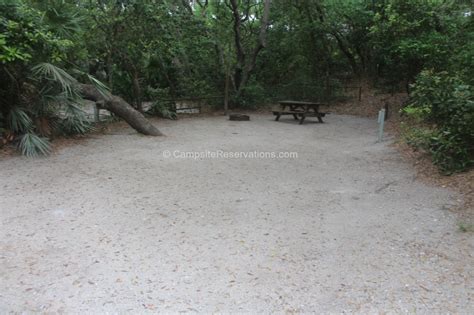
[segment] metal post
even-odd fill
[[[381,142],[383,138],[384,127],[385,117],[385,109],[381,109],[379,112],[378,119],[379,128],[378,137],[378,142]]]

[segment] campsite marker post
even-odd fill
[[[381,142],[383,138],[384,127],[385,115],[385,109],[381,109],[379,112],[378,117],[379,130],[378,133],[378,142]]]

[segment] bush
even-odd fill
[[[460,78],[447,72],[433,73],[433,71],[423,71],[418,77],[413,91],[410,105],[404,109],[404,113],[420,122],[429,123],[432,127],[430,132],[416,134],[416,132],[411,134],[411,140],[407,141],[412,145],[426,149],[432,154],[433,161],[444,173],[451,173],[466,170],[474,164],[474,94],[473,87],[465,82]]]
[[[473,164],[472,153],[472,148],[470,151],[467,143],[457,134],[446,130],[442,131],[438,131],[430,138],[429,147],[433,159],[433,163],[438,166],[443,173],[449,174],[454,172],[466,170],[470,166]]]
[[[254,109],[266,101],[265,93],[265,89],[255,81],[251,82],[243,88],[238,96],[233,98],[233,103],[237,104],[243,108]]]
[[[174,104],[171,102],[156,101],[154,102],[153,102],[150,108],[147,112],[150,115],[157,116],[173,120],[177,120],[177,114],[175,109],[174,108]]]
[[[157,116],[173,120],[177,119],[177,116],[174,104],[172,101],[166,101],[162,100],[171,98],[169,88],[153,88],[148,86],[146,90],[146,94],[148,98],[154,100],[151,106],[147,111],[147,114],[154,116]]]
[[[409,145],[415,148],[424,150],[429,152],[430,146],[430,139],[435,135],[433,130],[426,127],[421,127],[409,125],[402,123],[401,128],[402,126],[402,132],[404,141]]]

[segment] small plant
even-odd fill
[[[64,112],[64,116],[60,121],[59,128],[64,134],[69,135],[73,135],[78,134],[83,135],[92,130],[93,128],[92,124],[86,117],[84,112],[78,105],[74,104],[69,104],[69,106],[65,107]]]
[[[50,152],[50,147],[49,142],[46,138],[42,138],[33,133],[24,133],[19,142],[18,147],[23,155],[30,157],[36,157],[40,155],[48,155]]]
[[[425,118],[431,114],[431,107],[426,104],[418,107],[414,106],[408,106],[402,109],[402,113],[403,113],[412,118],[418,123],[422,122]]]
[[[155,101],[147,112],[148,114],[153,115],[159,116],[168,119],[175,120],[177,119],[177,115],[172,102],[165,102]]]
[[[403,122],[401,126],[402,132],[402,136],[406,143],[415,148],[425,150],[429,150],[429,140],[433,137],[434,131],[426,127],[409,126]]]
[[[154,88],[147,86],[146,93],[149,99],[155,100],[147,111],[147,114],[154,116],[157,116],[173,120],[177,119],[177,116],[174,103],[170,101],[163,101],[163,99],[167,99],[171,98],[169,88]]]
[[[469,151],[467,144],[456,134],[449,131],[438,131],[429,140],[429,150],[431,153],[434,164],[437,165],[444,174],[450,174],[464,170],[471,166],[474,162]]]
[[[255,109],[260,104],[265,103],[265,91],[261,85],[255,82],[251,82],[246,86],[242,89],[239,95],[234,97],[233,98],[232,103],[239,104],[242,108]]]
[[[467,223],[461,222],[457,224],[459,225],[458,226],[459,230],[460,231],[464,233],[470,232],[474,232],[474,224]]]

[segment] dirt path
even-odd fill
[[[310,123],[300,126],[287,118],[275,123],[270,116],[252,115],[251,122],[230,122],[221,117],[206,117],[160,122],[165,138],[147,138],[126,129],[67,148],[47,159],[8,158],[0,162],[0,312],[147,312],[363,312],[388,311],[416,313],[473,313],[473,235],[458,232],[454,215],[446,209],[460,201],[453,193],[415,181],[413,172],[387,144],[375,144],[375,121],[355,117],[331,115],[323,125]],[[162,157],[163,150],[176,154],[187,151],[293,151],[299,154],[297,159],[183,159]]]

